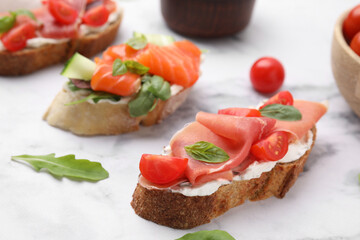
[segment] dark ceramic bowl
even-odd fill
[[[162,14],[168,26],[175,31],[184,35],[196,37],[220,37],[234,34],[242,30],[246,27],[250,20],[255,0],[161,0],[161,8]]]

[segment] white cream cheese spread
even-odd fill
[[[271,171],[277,163],[287,163],[295,161],[305,154],[307,150],[311,148],[313,141],[313,134],[310,129],[308,133],[304,138],[305,139],[298,140],[293,143],[289,144],[288,152],[283,158],[277,161],[258,162],[256,161],[250,165],[245,171],[238,175],[233,178],[233,181],[237,181],[248,180],[260,177],[262,173]],[[190,184],[183,184],[174,188],[170,188],[171,191],[180,193],[186,196],[205,196],[210,195],[218,190],[222,185],[226,185],[231,183],[231,181],[225,180],[213,180],[202,185],[195,187],[190,186]],[[170,146],[166,146],[162,153],[167,155],[171,154],[171,150]]]

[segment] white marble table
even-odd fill
[[[42,120],[42,115],[65,80],[59,73],[63,65],[57,65],[24,77],[0,77],[0,240],[41,239],[64,240],[102,240],[135,239],[164,240],[177,238],[187,233],[202,230],[222,229],[227,231],[237,239],[360,239],[360,186],[358,178],[360,171],[360,119],[354,115],[338,91],[331,72],[330,61],[330,50],[333,26],[337,17],[345,10],[357,4],[357,0],[291,0],[257,0],[251,24],[245,31],[235,36],[222,39],[210,40],[193,39],[200,47],[209,50],[202,66],[203,75],[195,86],[190,97],[180,109],[160,125],[149,127],[142,127],[140,131],[119,136],[79,137],[52,127]],[[251,64],[258,58],[266,55],[275,56],[283,62],[286,70],[286,79],[283,88],[291,91],[295,97],[317,101],[328,99],[330,104],[329,112],[318,124],[318,139],[304,171],[283,200],[272,198],[258,202],[248,202],[228,212],[210,223],[191,230],[175,230],[146,221],[136,215],[129,204],[137,181],[139,160],[142,153],[159,153],[175,131],[194,119],[195,113],[201,110],[213,112],[222,107],[253,105],[265,97],[252,90],[248,76]],[[58,156],[73,153],[78,157],[101,162],[110,173],[110,178],[96,183],[70,181],[66,178],[59,180],[44,172],[38,173],[26,165],[11,161],[9,156],[24,154],[47,154],[53,152]],[[125,17],[116,42],[120,43],[129,38],[133,31],[173,34],[179,39],[183,38],[167,28],[161,16],[159,2],[154,0],[121,1],[125,11]]]

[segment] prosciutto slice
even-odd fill
[[[250,118],[199,112],[196,118],[197,121],[188,125],[180,131],[171,139],[170,144],[172,150],[172,154],[177,157],[184,157],[189,158],[188,166],[185,172],[186,176],[193,185],[197,184],[199,180],[203,180],[205,175],[220,176],[216,173],[223,172],[227,175],[229,175],[227,171],[241,164],[247,157],[252,144],[263,136],[269,133],[274,127],[276,120],[268,118]],[[211,164],[193,159],[186,153],[184,147],[195,143],[199,141],[206,141],[212,143],[221,148],[230,156],[229,160],[223,163]]]

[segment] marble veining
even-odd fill
[[[59,74],[62,68],[60,64],[24,77],[0,77],[0,170],[0,240],[44,239],[63,240],[88,240],[151,239],[161,240],[176,239],[187,233],[202,230],[221,229],[227,231],[237,239],[259,240],[360,240],[360,186],[358,178],[360,171],[360,120],[351,110],[339,93],[331,73],[330,58],[331,37],[334,23],[342,12],[357,4],[357,0],[320,0],[316,1],[258,0],[249,26],[245,31],[234,36],[221,39],[192,39],[200,48],[209,50],[202,65],[202,75],[186,102],[172,115],[158,125],[150,127],[141,127],[139,131],[118,136],[80,137],[52,127],[42,120],[42,115],[66,80]],[[277,57],[283,62],[286,72],[286,79],[282,89],[290,90],[296,98],[318,101],[329,100],[329,111],[317,125],[317,140],[303,172],[296,183],[282,200],[273,198],[258,202],[248,202],[227,212],[210,223],[190,230],[176,230],[154,224],[139,217],[133,212],[130,203],[137,182],[139,160],[142,153],[160,153],[175,132],[187,123],[193,121],[198,111],[216,112],[220,108],[253,106],[269,96],[257,93],[252,89],[249,79],[249,69],[257,58],[268,55]],[[9,160],[10,156],[22,154],[47,154],[54,152],[58,156],[69,154],[99,162],[110,172],[110,178],[96,183],[76,181],[64,178],[55,178],[44,171],[36,172],[30,166]],[[179,39],[185,38],[168,29],[161,16],[159,2],[154,0],[118,1],[124,7],[125,15],[116,43],[124,42],[131,36],[133,31],[170,34]],[[6,1],[1,1],[0,8],[6,8]]]

